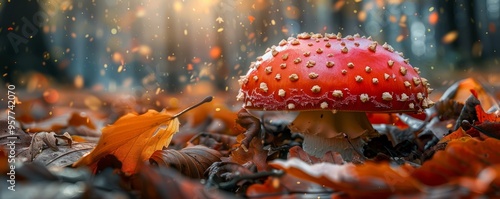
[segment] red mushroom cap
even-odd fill
[[[358,35],[343,37],[339,34],[314,34],[302,33],[296,38],[281,41],[278,46],[274,46],[267,50],[265,54],[252,63],[247,74],[241,77],[239,81],[241,88],[237,98],[244,101],[243,107],[247,109],[274,110],[328,110],[378,112],[396,112],[419,111],[432,105],[432,101],[428,99],[428,94],[431,90],[426,79],[419,76],[419,69],[411,66],[403,56],[386,43],[382,45],[368,38],[361,37]]]

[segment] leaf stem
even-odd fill
[[[201,101],[194,105],[189,107],[174,115],[172,118],[176,118],[185,113],[188,111],[189,111],[205,103],[210,102],[213,100],[213,96],[208,96],[206,97]]]

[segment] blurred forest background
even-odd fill
[[[482,74],[482,78],[491,83],[500,82],[491,71],[500,73],[499,52],[500,0],[441,0],[437,1],[405,0],[249,0],[84,0],[80,1],[64,0],[0,0],[0,60],[2,80],[30,90],[42,89],[46,83],[64,88],[92,89],[111,92],[123,90],[157,91],[178,93],[189,90],[189,86],[201,82],[208,82],[218,90],[234,92],[238,90],[237,79],[247,71],[249,65],[271,45],[275,45],[281,40],[302,32],[336,33],[341,32],[344,36],[357,33],[372,37],[380,43],[387,42],[410,59],[412,65],[421,68],[423,76],[443,85],[451,83],[459,78],[461,74],[471,75],[477,72]]]

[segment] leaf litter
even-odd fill
[[[142,109],[124,111],[115,109],[92,110],[86,115],[76,114],[75,107],[60,109],[72,113],[57,120],[38,119],[38,121],[50,121],[36,127],[35,118],[20,122],[20,128],[16,131],[17,155],[16,179],[22,184],[23,196],[35,196],[43,198],[171,198],[247,198],[293,198],[305,195],[317,198],[379,198],[436,197],[440,198],[465,197],[500,197],[500,156],[499,152],[500,122],[496,100],[483,86],[472,79],[466,79],[451,86],[433,108],[427,110],[424,115],[394,114],[383,116],[374,116],[373,125],[381,135],[368,142],[364,149],[362,162],[346,162],[338,153],[329,152],[322,157],[311,156],[301,149],[302,137],[288,129],[285,119],[274,113],[265,113],[257,117],[243,110],[230,109],[229,103],[222,101],[191,111],[191,115],[181,116],[136,102]],[[8,172],[7,149],[3,148],[0,154],[0,172]],[[20,193],[0,192],[0,198],[21,197]],[[115,98],[93,95],[102,101],[112,105]],[[0,131],[0,142],[6,142],[7,131]],[[217,108],[223,112],[210,112]],[[73,130],[77,127],[88,130]],[[97,132],[99,137],[88,132]],[[1,179],[5,184],[5,175]]]

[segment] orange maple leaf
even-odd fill
[[[168,146],[170,144],[172,137],[179,129],[179,123],[178,119],[169,114],[164,111],[160,112],[153,110],[149,110],[145,114],[139,115],[130,113],[120,118],[113,124],[103,128],[101,137],[95,149],[72,165],[76,166],[88,165],[92,170],[96,169],[99,160],[109,154],[113,155],[122,162],[122,170],[126,175],[136,173],[144,161],[147,161],[154,152]]]

